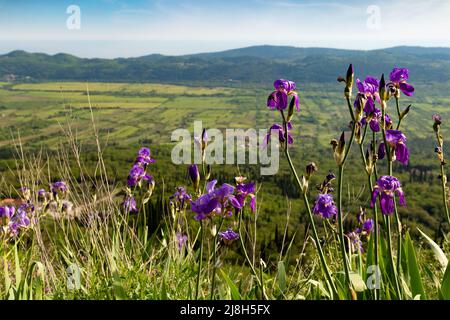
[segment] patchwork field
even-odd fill
[[[194,120],[202,120],[205,127],[228,128],[265,128],[278,119],[271,113],[265,112],[265,97],[271,89],[270,84],[265,88],[222,88],[190,87],[177,85],[110,83],[54,82],[17,84],[0,83],[0,146],[6,146],[10,144],[14,135],[20,134],[22,142],[26,142],[28,147],[54,146],[60,136],[61,126],[69,120],[76,129],[80,139],[89,138],[91,134],[91,117],[90,108],[92,108],[98,127],[111,141],[125,145],[138,145],[140,140],[148,140],[158,144],[170,142],[170,133],[177,128],[192,128]],[[341,87],[337,84],[308,84],[299,88],[302,109],[300,126],[294,127],[293,133],[297,141],[306,138],[313,139],[324,147],[337,131],[342,130],[342,123],[347,111],[342,99]],[[409,117],[406,130],[413,144],[416,138],[424,139],[432,137],[431,124],[431,114],[438,112],[445,117],[450,114],[448,110],[450,99],[444,95],[446,84],[419,85],[411,113],[414,117]],[[406,106],[410,101],[405,99],[402,103]]]

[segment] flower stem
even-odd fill
[[[211,300],[214,298],[215,282],[216,271],[217,257],[217,245],[218,235],[221,228],[223,224],[224,218],[223,214],[218,228],[214,237],[213,257],[213,270],[211,286],[211,293],[210,298]]]
[[[399,98],[397,97],[395,97],[396,103],[397,112],[398,116],[398,121],[396,130],[399,130],[402,120],[403,119],[401,115],[399,102]]]
[[[333,295],[337,297],[337,290],[324,256],[323,250],[322,249],[313,217],[309,203],[306,193],[307,190],[303,190],[302,185],[291,159],[288,148],[288,143],[286,143],[284,149],[285,153],[290,169],[294,176],[298,186],[301,191],[305,205],[307,210],[310,223],[311,227],[313,231],[313,238],[317,248],[323,271],[330,286],[333,292]],[[287,142],[288,135],[287,128],[287,123],[283,111],[281,111],[285,132],[285,141]]]
[[[401,293],[399,281],[398,277],[398,273],[401,267],[401,226],[398,217],[397,209],[395,203],[395,196],[394,199],[394,209],[397,226],[399,230],[398,241],[398,253],[397,266],[395,265],[393,256],[392,247],[392,238],[390,224],[390,216],[386,216],[386,220],[388,237],[388,249],[392,267],[394,279],[395,286],[398,298],[401,299]],[[393,167],[393,163],[391,155],[391,149],[387,142],[386,135],[386,123],[385,118],[386,102],[382,100],[382,134],[388,162],[388,174],[392,177]]]
[[[348,261],[346,252],[345,247],[345,241],[343,223],[342,200],[342,190],[343,178],[344,166],[340,164],[338,174],[338,197],[337,201],[338,211],[338,223],[339,231],[340,247],[343,260],[345,275],[347,285],[351,286],[350,279],[350,275]]]
[[[203,222],[204,221],[200,220],[200,248],[198,265],[198,269],[196,287],[196,292],[195,299],[198,300],[199,291],[200,283],[200,278],[202,266],[203,252],[203,242],[204,238],[203,233]]]
[[[350,151],[354,140],[357,123],[353,113],[353,109],[350,102],[350,98],[346,97],[347,104],[353,121],[352,130],[349,142],[347,147],[345,150],[344,157],[342,161],[339,165],[338,178],[338,198],[337,202],[338,212],[338,222],[339,232],[340,246],[344,267],[345,276],[347,285],[351,287],[349,266],[346,252],[345,247],[345,241],[343,223],[342,197],[343,179],[344,171],[344,167]]]
[[[376,266],[378,266],[379,257],[378,242],[378,223],[377,206],[375,202],[373,209],[374,223],[374,261]],[[367,168],[367,160],[364,153],[364,148],[363,144],[366,136],[367,130],[367,124],[366,124],[360,146],[360,152],[362,159],[364,167]],[[366,170],[367,175],[369,190],[369,195],[371,196],[373,191],[372,172]],[[379,289],[375,288],[374,295],[374,299],[378,301],[379,295]]]
[[[447,218],[447,220],[450,226],[450,218],[447,200],[446,185],[446,174],[444,169],[444,165],[442,162],[440,166],[441,172],[441,179],[442,193],[442,197],[443,203],[445,210]]]
[[[446,185],[447,181],[445,170],[444,165],[445,167],[445,162],[443,154],[442,157],[440,160],[441,183],[442,193],[442,199],[447,219],[447,220],[450,226],[450,218],[447,199]],[[443,140],[440,134],[440,130],[438,126],[438,128],[436,131],[436,138],[438,145],[441,149],[442,150],[441,152],[443,153]]]
[[[262,296],[263,299],[267,300],[262,284],[255,269],[253,264],[248,255],[243,238],[241,229],[242,221],[243,211],[242,209],[239,213],[239,220],[238,229],[239,237],[242,249],[244,253],[245,258],[251,269],[253,275],[254,275],[261,290]]]

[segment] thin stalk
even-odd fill
[[[402,120],[400,108],[399,102],[399,98],[397,97],[395,97],[396,103],[397,112],[398,116],[398,121],[396,130],[399,130]]]
[[[253,275],[254,275],[261,290],[262,296],[263,299],[267,300],[267,298],[265,295],[264,288],[263,290],[262,284],[255,269],[253,264],[248,255],[243,238],[241,228],[242,222],[243,210],[242,209],[239,213],[239,219],[238,230],[241,246],[243,250],[245,258],[251,269]]]
[[[373,152],[376,152],[376,134],[374,131],[372,134],[372,142]],[[377,162],[374,162],[374,172],[373,170],[375,181],[379,180],[378,179],[378,173]]]
[[[344,166],[340,164],[338,174],[338,197],[337,201],[338,211],[338,222],[339,234],[341,254],[343,259],[344,268],[346,281],[347,285],[351,286],[350,279],[350,275],[348,261],[346,252],[345,247],[345,241],[343,223],[342,200],[342,190]]]
[[[373,209],[374,222],[374,257],[375,265],[378,266],[379,257],[378,244],[378,223],[377,206],[375,202]],[[367,133],[367,129],[368,125],[366,123],[360,145],[360,152],[364,167],[367,168],[367,160],[364,153],[364,145],[363,145]],[[371,196],[373,191],[372,172],[366,170],[367,175],[369,190],[369,195]],[[374,299],[378,301],[379,294],[378,289],[375,289],[374,294]]]
[[[295,180],[303,196],[303,199],[307,210],[310,223],[311,227],[313,231],[313,239],[314,239],[321,263],[323,271],[330,286],[333,292],[333,295],[337,297],[337,289],[333,280],[328,266],[326,262],[315,224],[309,203],[306,193],[306,190],[303,190],[303,188],[289,153],[287,140],[288,136],[287,125],[286,119],[282,110],[281,112],[281,116],[282,114],[285,133],[285,140],[286,142],[284,148],[283,148],[290,168],[295,178]]]
[[[401,299],[401,294],[399,281],[398,276],[398,272],[401,265],[400,253],[401,249],[401,230],[399,230],[399,234],[398,247],[399,253],[398,251],[397,267],[395,264],[393,256],[392,247],[392,237],[390,225],[390,216],[386,216],[388,239],[389,253],[393,271],[395,286],[397,294],[399,299]],[[392,164],[391,149],[387,142],[386,135],[386,127],[385,116],[386,102],[382,100],[382,132],[384,144],[388,161],[388,174],[392,176]],[[397,221],[397,227],[400,227],[399,223],[397,210],[395,205],[394,205],[395,209],[395,217]],[[394,204],[395,204],[395,197],[394,199]]]
[[[198,300],[199,291],[200,283],[200,278],[202,266],[203,252],[203,239],[204,241],[203,232],[203,222],[204,221],[200,220],[200,248],[198,265],[198,269],[196,287],[196,292],[195,299]]]
[[[374,256],[375,266],[379,267],[379,240],[378,219],[377,206],[376,201],[373,208],[374,224]],[[368,175],[368,180],[371,193],[373,192],[373,185],[371,177],[371,175]],[[374,297],[376,301],[377,300],[379,299],[379,290],[380,289],[376,288]]]
[[[387,239],[388,243],[388,250],[391,264],[394,275],[394,281],[395,289],[399,300],[400,298],[401,300],[401,293],[398,280],[397,273],[393,257],[392,247],[391,234],[390,220],[390,216],[385,216],[386,220],[387,231],[388,235]]]
[[[441,180],[442,194],[442,198],[448,222],[450,226],[450,218],[447,200],[446,185],[446,176],[443,163],[442,162],[440,166],[441,172]]]
[[[442,199],[447,219],[447,220],[450,226],[450,218],[447,199],[446,184],[447,180],[446,178],[445,167],[444,169],[445,163],[444,158],[442,158],[440,162],[441,182]],[[436,132],[436,139],[438,143],[438,144],[442,151],[440,152],[443,152],[443,141],[440,135],[440,129],[439,126]]]
[[[397,246],[398,251],[397,258],[397,272],[400,276],[402,273],[401,263],[402,257],[402,226],[400,218],[395,200],[395,195],[394,198],[394,213],[396,221],[396,225],[398,233]],[[399,98],[397,97],[395,98],[396,102],[396,106],[398,115],[398,121],[397,130],[399,130],[401,123],[402,119],[400,109],[399,102]],[[392,157],[388,158],[389,162],[389,168],[390,172],[389,175],[393,175],[392,166]]]
[[[262,296],[265,297],[266,295],[264,290],[264,286],[263,271],[263,265],[260,260],[260,280],[261,284]]]
[[[213,257],[213,270],[211,288],[211,293],[210,298],[211,300],[214,298],[215,282],[216,271],[217,257],[217,245],[218,235],[221,228],[223,224],[224,218],[223,214],[218,228],[214,237]]]
[[[338,222],[339,232],[340,246],[344,267],[345,276],[347,285],[351,287],[350,273],[347,256],[345,248],[345,243],[343,223],[342,197],[343,179],[344,171],[344,167],[350,151],[352,146],[355,135],[356,125],[357,125],[356,120],[354,116],[353,109],[350,102],[350,98],[346,97],[347,104],[351,115],[353,120],[352,131],[348,145],[345,150],[344,157],[342,161],[339,165],[338,176],[338,197],[337,201],[338,213]]]

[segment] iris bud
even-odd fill
[[[308,176],[306,176],[308,180],[309,180],[312,175],[316,172],[318,171],[317,165],[313,162],[312,162],[306,166],[306,175]]]
[[[386,84],[384,76],[384,74],[382,74],[379,86],[379,95],[382,102],[384,102],[388,100],[388,94],[386,90]],[[383,108],[385,105],[382,104]]]
[[[400,119],[403,119],[409,112],[411,108],[411,105],[408,105],[406,109],[402,111],[402,113],[400,115]]]
[[[293,97],[290,102],[288,110],[288,113],[286,121],[289,122],[290,122],[292,118],[294,113],[295,101],[295,97]]]
[[[350,64],[348,70],[347,69],[346,81],[345,96],[348,98],[350,98],[352,94],[352,90],[354,79],[354,71],[353,66],[354,65]]]
[[[193,165],[190,165],[188,170],[189,176],[193,184],[193,186],[196,192],[199,190],[200,178],[198,167],[196,164],[191,164]]]
[[[333,139],[330,143],[332,145],[334,153],[334,158],[336,162],[339,166],[343,164],[345,153],[345,135],[343,131],[339,140]]]

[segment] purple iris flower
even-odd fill
[[[11,206],[11,207],[6,206],[2,206],[1,208],[0,206],[0,218],[4,218],[9,219],[15,214],[15,207]]]
[[[384,215],[391,215],[394,211],[394,196],[396,193],[399,197],[399,204],[402,206],[406,206],[406,203],[403,191],[400,183],[398,179],[392,176],[383,176],[378,179],[377,184],[374,188],[372,195],[371,203],[371,207],[374,206],[378,196],[380,196],[380,204],[381,210]]]
[[[232,228],[228,228],[226,231],[218,233],[220,237],[224,242],[227,245],[231,244],[234,241],[238,239],[239,239],[239,234],[233,231]]]
[[[183,248],[187,241],[187,235],[184,235],[179,232],[176,234],[178,250],[181,252]]]
[[[381,129],[380,124],[382,120],[382,113],[380,109],[375,107],[373,112],[369,114],[366,114],[366,118],[365,116],[361,121],[362,125],[365,125],[368,121],[370,129],[374,132],[379,132]],[[386,127],[388,128],[392,125],[392,121],[389,115],[386,112],[385,117]]]
[[[405,135],[401,131],[397,130],[386,130],[386,140],[389,146],[393,148],[394,152],[393,160],[397,160],[403,164],[407,166],[409,159],[409,151],[406,145],[407,140]],[[383,159],[385,155],[386,151],[384,143],[380,143],[378,151],[378,155],[379,159]]]
[[[218,199],[213,196],[214,195],[208,194],[206,194],[201,196],[195,201],[191,201],[191,210],[196,214],[195,218],[198,222],[199,221],[206,219],[209,215],[213,213],[213,212],[220,213],[221,205]]]
[[[347,234],[347,238],[348,237],[350,241],[350,245],[352,252],[356,253],[357,252],[364,253],[364,248],[363,250],[362,242],[358,233],[356,232],[351,232]]]
[[[402,92],[407,96],[413,96],[414,94],[414,87],[411,85],[407,83],[407,81],[409,77],[409,70],[406,68],[396,68],[398,67],[394,68],[390,74],[390,81],[391,81],[388,85],[394,86],[395,88],[400,90]]]
[[[64,193],[67,192],[68,188],[65,182],[61,181],[59,181],[54,183],[53,183],[50,188],[51,192],[54,194],[60,193]]]
[[[128,213],[138,212],[137,206],[136,205],[136,201],[132,195],[128,195],[124,200],[121,205],[125,210]]]
[[[206,189],[207,193],[201,196],[195,201],[191,201],[191,209],[196,215],[195,219],[198,221],[203,220],[208,217],[212,214],[221,214],[225,208],[225,213],[229,213],[229,208],[230,206],[236,209],[241,209],[240,203],[233,194],[235,190],[233,186],[225,183],[220,188],[214,188],[218,180],[212,180],[206,184]]]
[[[44,198],[46,194],[46,190],[45,189],[41,189],[37,191],[39,192],[37,193],[39,198]]]
[[[246,203],[246,200],[249,196],[250,200],[249,205],[253,213],[254,212],[256,211],[256,203],[255,188],[255,184],[253,183],[238,183],[236,189],[236,198],[239,203],[241,207],[244,207]]]
[[[142,180],[146,174],[144,168],[137,164],[135,164],[130,171],[129,174],[127,182],[130,187],[134,186],[138,184],[138,182]]]
[[[365,99],[365,103],[362,107],[366,113],[373,113],[375,110],[375,100],[380,103],[381,102],[378,91],[379,89],[379,80],[373,77],[369,76],[362,82],[357,78],[356,83],[359,93],[359,95],[363,95]],[[358,96],[354,103],[356,107],[357,101],[361,101]]]
[[[336,215],[337,213],[337,209],[333,200],[333,196],[330,194],[319,194],[316,198],[315,207],[314,205],[313,212],[314,214],[318,214],[322,216],[324,218],[330,218]]]
[[[285,134],[284,127],[281,125],[277,124],[273,124],[270,128],[264,140],[262,147],[266,148],[265,147],[268,145],[272,133],[278,133],[280,143],[284,145],[285,139]],[[287,124],[288,134],[288,144],[293,144],[293,138],[291,133],[290,130],[292,130],[292,125],[289,121]]]
[[[175,201],[176,202],[180,205],[181,209],[185,207],[185,204],[189,203],[190,200],[191,202],[192,197],[187,193],[185,188],[183,187],[178,187],[177,186],[176,191],[170,198],[171,202]]]
[[[270,94],[267,101],[267,105],[270,109],[285,110],[288,105],[288,97],[293,96],[294,101],[297,111],[301,110],[300,109],[299,104],[298,94],[294,91],[296,87],[295,83],[291,81],[283,79],[279,79],[274,82],[275,91]]]
[[[28,216],[28,214],[33,212],[34,210],[34,206],[27,204],[22,204],[15,212],[15,214],[10,212],[10,220],[8,226],[10,230],[13,235],[17,235],[19,233],[19,229],[25,228],[29,226],[30,224],[30,220]]]
[[[374,223],[373,219],[368,219],[364,221],[362,229],[366,234],[370,234],[372,231],[374,227]]]
[[[141,165],[145,167],[149,164],[151,164],[155,162],[155,159],[151,158],[151,152],[149,148],[143,147],[138,152],[137,159],[136,157],[135,164],[137,165]]]

